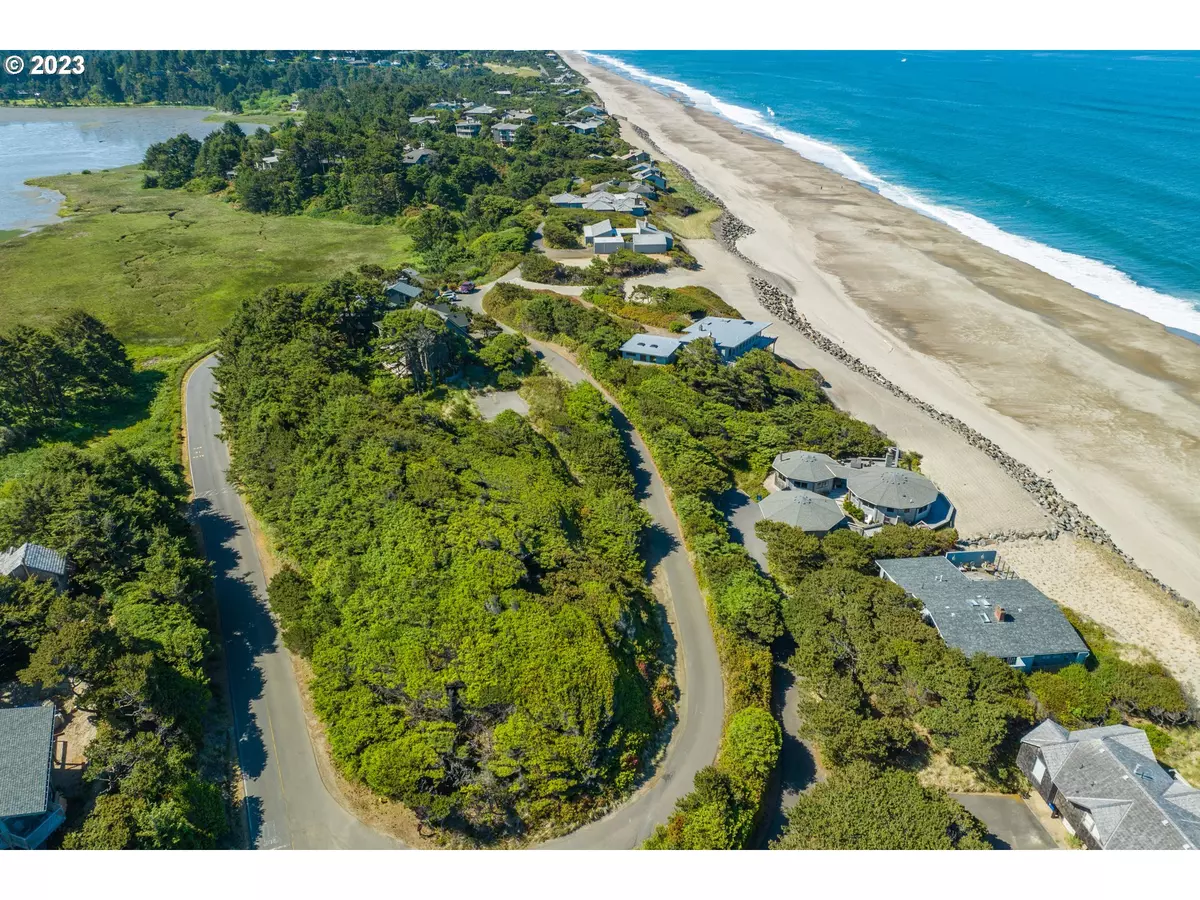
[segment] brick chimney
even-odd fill
[[[994,606],[994,618],[997,623],[1005,621],[1006,613],[1004,608],[999,606]]]

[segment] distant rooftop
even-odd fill
[[[969,656],[980,653],[1007,659],[1011,658],[1088,653],[1088,648],[1056,603],[1028,582],[1017,578],[993,581],[980,581],[969,578],[944,556],[918,558],[876,560],[881,573],[923,603],[944,641]],[[997,610],[1003,610],[1004,621],[996,621]]]

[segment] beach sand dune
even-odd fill
[[[819,166],[779,144],[570,55],[570,63],[585,75],[611,112],[644,128],[663,152],[687,168],[756,232],[739,243],[739,248],[794,295],[797,309],[812,325],[911,394],[958,418],[1046,478],[1109,533],[1117,545],[1150,572],[1194,602],[1200,599],[1200,346],[1137,314],[1109,305]],[[787,325],[776,324],[780,350],[822,370],[831,383],[835,402],[927,456],[924,467],[960,508],[960,526],[968,533],[1045,528],[1041,511],[997,465],[907,404],[841,367]],[[748,316],[768,316],[731,277],[723,297]],[[713,255],[734,259],[714,244],[692,240],[690,247],[714,246]],[[726,264],[704,259],[707,271]]]

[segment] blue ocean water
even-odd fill
[[[785,143],[797,152],[1109,302],[1131,309],[1176,329],[1200,335],[1200,53],[1062,52],[911,52],[606,51],[590,54],[591,59],[663,90],[683,94],[696,104]]]

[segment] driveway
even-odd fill
[[[1018,795],[967,793],[950,794],[989,829],[988,840],[997,849],[1038,850],[1056,849],[1055,843],[1031,810]]]
[[[225,476],[230,462],[228,447],[220,436],[222,419],[213,405],[215,356],[209,356],[192,371],[185,387],[191,476],[195,494],[189,515],[201,531],[205,552],[213,568],[233,714],[238,760],[242,775],[250,847],[257,849],[395,849],[403,846],[363,824],[334,800],[320,778],[289,653],[281,644],[275,622],[266,603],[266,580],[242,501]]]

